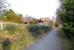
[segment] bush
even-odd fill
[[[3,50],[10,50],[10,47],[11,43],[9,39],[5,39],[2,43],[3,47]]]
[[[31,32],[33,37],[34,35],[36,37],[44,33],[48,33],[46,32],[50,31],[50,27],[49,26],[41,25],[32,25],[28,27],[29,32]]]
[[[74,28],[73,28],[69,26],[64,26],[63,29],[64,33],[66,34],[67,38],[71,39],[74,38]]]

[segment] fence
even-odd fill
[[[29,24],[21,24],[10,22],[4,22],[0,21],[0,30],[2,30],[6,27],[4,26],[11,25],[15,25],[21,27],[21,28]]]

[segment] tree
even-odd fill
[[[63,30],[67,36],[69,38],[73,39],[74,37],[74,0],[62,0],[65,2],[63,2],[61,7],[59,7],[61,8],[57,10],[59,10],[57,14],[59,14],[57,15],[61,17],[60,18],[63,23]]]
[[[1,17],[4,13],[4,11],[6,7],[5,2],[6,4],[6,0],[0,0],[0,15]]]
[[[18,15],[11,9],[7,10],[6,10],[4,14],[5,14],[4,17],[5,15],[4,19],[5,17],[5,21],[11,22],[22,23],[23,23],[23,16],[20,14]]]

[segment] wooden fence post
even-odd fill
[[[3,30],[3,22],[1,20],[0,25],[0,29]]]

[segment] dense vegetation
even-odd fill
[[[28,30],[27,25],[23,24],[17,24],[16,26],[16,23],[7,23],[9,24],[4,24],[4,29],[2,30],[0,30],[0,37],[3,37],[1,38],[3,39],[0,38],[0,42],[2,40],[2,43],[1,42],[0,44],[2,44],[2,47],[4,50],[21,50],[21,48],[22,48],[33,43],[34,39],[33,41],[33,37],[30,33],[29,31],[28,33]],[[2,35],[1,36],[1,34],[2,34]]]
[[[67,36],[69,38],[73,38],[74,36],[74,0],[64,0],[63,9],[62,14],[61,12],[60,17],[63,22],[63,30]]]
[[[66,50],[74,50],[74,0],[63,0],[62,4],[61,9],[59,9],[59,13],[58,14],[59,17],[60,17],[61,21],[62,21],[63,27],[62,29],[65,35],[67,37],[68,40],[68,43],[66,42],[67,43],[66,46],[68,46],[68,48]],[[69,44],[69,45],[68,45]]]
[[[50,31],[50,27],[47,26],[29,25],[29,26],[24,24],[16,24],[16,23],[6,23],[6,24],[4,24],[4,27],[3,30],[0,30],[0,41],[1,43],[0,44],[1,46],[0,47],[1,50],[20,50],[26,47],[26,46],[28,46],[34,43],[35,40],[38,36],[42,35],[42,34],[47,33],[48,31]],[[1,42],[2,39],[2,42]],[[40,28],[40,27],[42,27]],[[33,32],[33,31],[35,31]],[[36,32],[35,32],[36,31]],[[1,49],[2,48],[2,49]]]
[[[44,33],[48,33],[46,32],[50,31],[50,27],[46,26],[41,26],[43,25],[40,26],[35,24],[29,25],[23,24],[11,23],[12,22],[4,24],[4,26],[3,30],[0,30],[0,35],[1,33],[3,38],[5,38],[1,40],[3,40],[2,45],[3,49],[6,50],[21,50],[22,48],[30,45],[33,44],[33,43],[36,38]],[[1,38],[0,37],[0,39],[1,39]]]
[[[23,16],[21,14],[17,14],[11,9],[7,10],[5,10],[4,13],[4,15],[0,16],[0,20],[3,21],[4,21],[7,22],[5,21],[9,22],[22,23],[23,23]]]
[[[43,25],[39,25],[33,24],[35,25],[31,25],[27,28],[29,28],[29,32],[31,32],[32,36],[36,37],[43,34],[48,32],[48,30],[49,32],[51,28],[48,26]]]

